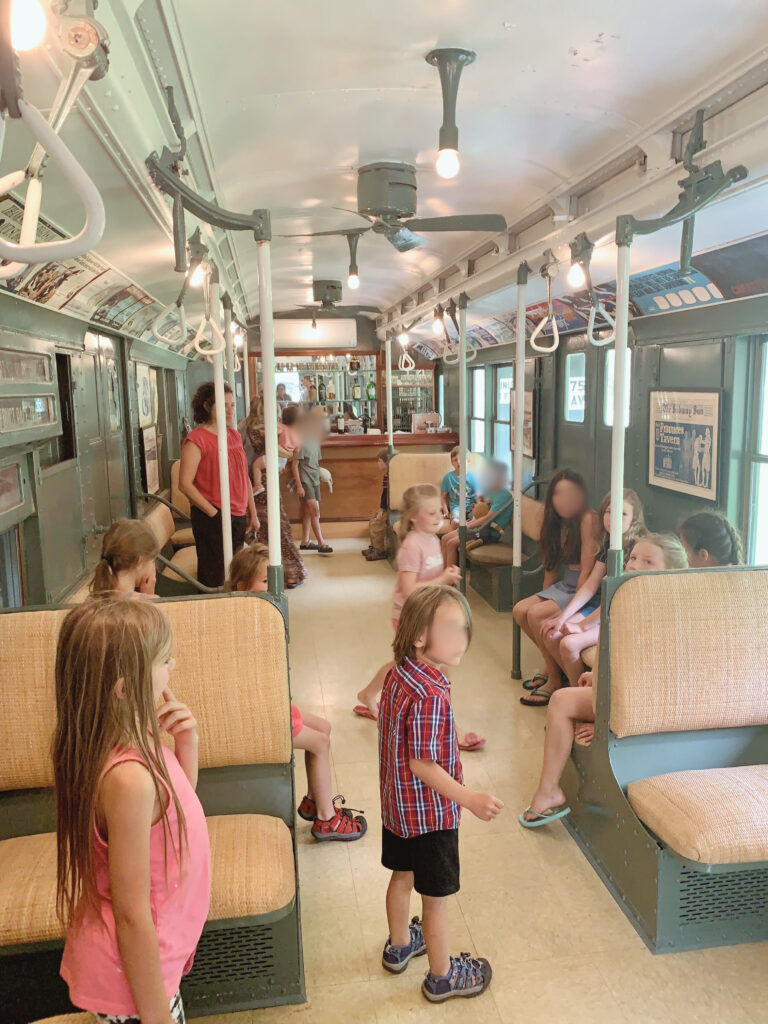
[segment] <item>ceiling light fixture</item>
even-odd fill
[[[439,134],[439,151],[436,163],[436,171],[441,178],[450,179],[456,176],[460,169],[460,163],[458,147],[458,129],[456,123],[456,107],[458,90],[461,73],[465,65],[471,64],[476,58],[475,51],[459,48],[441,48],[430,51],[425,58],[428,63],[438,68],[441,82],[443,103],[443,120]]]
[[[357,246],[360,238],[360,231],[355,232],[350,232],[346,234],[349,250],[349,263],[347,284],[349,288],[355,290],[359,288],[360,282],[359,274],[356,259]]]
[[[404,331],[398,334],[398,341],[402,347],[406,347],[409,343],[409,338],[408,333]]]
[[[191,274],[189,282],[191,287],[198,288],[203,284],[206,272],[206,266],[202,263],[198,263]]]
[[[434,317],[432,327],[433,333],[436,335],[442,335],[444,330],[444,311],[442,305],[440,304],[434,309]]]
[[[11,42],[13,49],[19,52],[25,52],[36,48],[44,39],[47,27],[46,16],[40,0],[12,0],[11,9]]]
[[[570,286],[577,289],[583,287],[586,282],[586,278],[583,267],[580,262],[573,262],[567,274],[567,280]]]

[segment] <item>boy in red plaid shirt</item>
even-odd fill
[[[450,695],[450,684],[440,667],[458,664],[468,647],[472,630],[471,614],[465,598],[450,586],[424,585],[413,591],[404,604],[394,642],[395,664],[383,687],[379,717],[380,783],[382,811],[382,865],[392,871],[386,899],[390,935],[383,952],[382,965],[390,972],[401,973],[413,957],[428,953],[430,968],[422,985],[422,992],[429,1001],[441,1002],[455,996],[478,996],[489,986],[492,972],[488,960],[449,955],[446,897],[459,891],[458,827],[463,806],[482,820],[491,821],[504,806],[500,800],[489,794],[471,791],[464,786]],[[408,922],[411,891],[415,888],[422,897],[422,923],[417,916]]]

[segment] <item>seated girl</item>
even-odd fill
[[[600,623],[600,585],[607,572],[607,560],[610,542],[611,506],[609,492],[602,501],[598,516],[599,535],[597,539],[598,553],[591,573],[561,612],[545,620],[541,625],[541,636],[552,656],[567,675],[570,685],[575,686],[584,668],[581,658],[581,652],[597,643]],[[642,503],[635,491],[626,488],[623,493],[622,526],[622,541],[625,565],[635,541],[647,534]]]
[[[315,715],[301,712],[296,705],[291,704],[291,723],[294,748],[304,750],[308,784],[307,791],[298,808],[298,814],[302,819],[313,822],[310,834],[318,841],[354,841],[363,837],[368,827],[365,818],[342,806],[336,808],[336,800],[344,805],[344,797],[332,797],[330,758],[330,722]],[[234,557],[230,566],[230,577],[226,586],[229,591],[266,592],[268,588],[267,577],[269,558],[268,548],[261,544],[252,544],[241,549]]]
[[[736,529],[722,513],[717,511],[706,510],[694,514],[687,518],[678,531],[691,568],[702,568],[744,564],[744,555],[742,541]]]
[[[101,556],[96,566],[90,590],[92,594],[111,592],[128,596],[154,596],[156,579],[155,561],[159,553],[159,546],[152,530],[143,521],[132,519],[120,519],[111,525],[103,537]]]
[[[507,466],[501,461],[492,461],[488,468],[488,512],[481,516],[467,520],[467,539],[470,543],[477,540],[484,544],[495,543],[500,540],[513,515],[513,498],[507,487]],[[442,536],[442,546],[446,565],[456,565],[458,561],[459,537],[458,528]]]
[[[572,749],[574,738],[587,741],[591,740],[594,732],[595,702],[592,673],[587,671],[579,677],[577,686],[561,689],[554,693],[548,706],[542,769],[538,785],[529,806],[519,817],[520,824],[527,828],[542,826],[567,815],[570,811],[560,781]],[[652,534],[636,542],[627,562],[626,572],[636,572],[685,569],[688,565],[684,549],[676,536],[669,534]]]

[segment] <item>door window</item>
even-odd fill
[[[470,407],[471,411],[470,422],[470,451],[477,453],[485,453],[485,367],[473,368],[470,375],[471,385]]]
[[[573,352],[566,355],[565,366],[564,417],[567,422],[578,423],[583,423],[585,418],[586,368],[586,356],[584,352]]]
[[[748,554],[750,563],[762,565],[768,564],[768,477],[768,341],[763,341],[759,350],[759,384],[756,408],[756,419],[754,433],[755,442],[751,459],[751,499],[750,506]]]

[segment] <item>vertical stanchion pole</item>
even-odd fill
[[[526,319],[526,296],[528,276],[531,270],[528,265],[524,260],[517,270],[517,300],[516,341],[514,371],[515,398],[513,472],[514,513],[513,518],[513,558],[512,581],[513,605],[522,599],[522,500],[524,407],[525,393]],[[516,680],[521,679],[521,628],[513,619],[513,660],[511,677]]]
[[[459,445],[460,449],[459,460],[460,485],[459,502],[459,566],[461,573],[460,587],[462,594],[466,594],[466,478],[467,456],[467,377],[466,324],[467,294],[462,292],[458,301],[459,313]]]
[[[234,364],[234,342],[232,332],[232,304],[229,295],[225,294],[222,300],[225,344],[226,374],[228,383],[236,400],[237,393],[236,390]]]
[[[215,396],[218,465],[220,490],[222,535],[225,579],[228,578],[230,565],[233,555],[230,494],[227,427],[224,380],[223,354],[220,352],[212,356]],[[211,320],[218,326],[220,310],[218,271],[213,267],[207,285],[209,292],[207,306]]]
[[[609,576],[619,576],[623,571],[622,518],[625,445],[626,422],[627,358],[629,312],[630,246],[628,241],[618,243],[614,375],[612,446],[611,451],[611,510],[610,547],[607,570]]]
[[[242,348],[242,357],[243,387],[245,410],[246,417],[249,415],[251,398],[250,391],[250,376],[248,352],[248,334],[247,329],[243,328],[241,334],[243,339]]]
[[[385,341],[385,376],[386,408],[388,443],[390,457],[394,454],[393,427],[392,386],[392,354],[391,349],[392,337],[391,332],[387,331]]]
[[[284,590],[284,581],[281,557],[280,528],[280,501],[278,471],[277,414],[271,269],[270,241],[258,241],[257,246],[259,289],[259,320],[260,326],[266,457],[266,480],[269,562],[268,571],[269,589],[274,596],[281,596]]]

